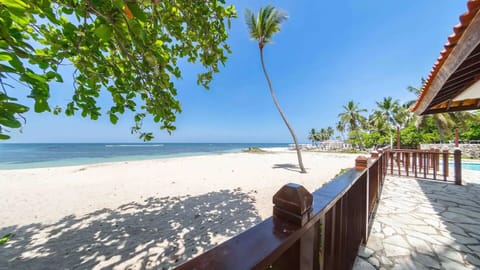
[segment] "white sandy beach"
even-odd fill
[[[134,269],[169,268],[252,226],[271,215],[273,194],[283,185],[290,182],[298,183],[313,191],[329,180],[343,168],[353,167],[357,155],[304,152],[303,157],[308,173],[303,175],[298,172],[295,152],[277,148],[268,153],[236,153],[137,161],[120,162],[78,166],[0,171],[1,200],[0,205],[0,234],[13,233],[13,237],[6,245],[0,246],[0,261],[9,261],[0,265],[0,269],[16,268],[35,269],[84,268]]]

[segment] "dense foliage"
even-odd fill
[[[460,112],[446,113],[422,116],[417,116],[408,109],[416,100],[411,100],[402,104],[398,101],[390,97],[386,97],[376,103],[376,108],[372,110],[369,115],[365,115],[368,111],[360,107],[360,105],[352,100],[343,106],[343,110],[339,115],[339,120],[336,126],[337,131],[341,134],[347,133],[346,141],[361,149],[368,148],[396,143],[396,132],[397,126],[400,130],[401,146],[415,148],[422,143],[437,143],[453,141],[455,134],[455,129],[458,129],[461,140],[465,141],[480,140],[480,112]],[[314,142],[327,139],[318,137],[319,133],[312,129],[309,134],[309,140]],[[417,95],[420,93],[420,88],[408,86],[407,90]]]
[[[2,91],[0,95],[0,139],[7,139],[6,128],[17,128],[21,126],[22,114],[30,108],[17,102],[11,81],[15,81],[30,89],[29,98],[34,99],[34,112],[51,111],[56,114],[63,112],[71,116],[78,111],[84,117],[95,119],[106,113],[114,125],[125,111],[135,111],[132,133],[139,133],[142,139],[151,140],[152,132],[142,132],[142,123],[146,117],[152,116],[153,121],[161,123],[161,128],[170,132],[175,129],[173,124],[177,113],[181,111],[180,102],[175,98],[178,92],[173,82],[182,76],[179,64],[180,59],[194,63],[199,62],[205,69],[198,77],[198,83],[207,89],[215,73],[219,71],[219,66],[225,63],[230,49],[226,42],[227,36],[226,27],[236,15],[234,6],[226,6],[224,0],[207,0],[201,1],[179,0],[171,1],[147,0],[142,1],[130,0],[40,0],[36,1],[18,0],[0,0],[0,75]],[[64,87],[72,93],[71,101],[65,106],[53,106],[49,103],[51,82],[63,82],[62,71],[66,64],[73,66],[74,83]],[[111,94],[112,105],[103,112],[97,102],[101,90],[106,90]]]

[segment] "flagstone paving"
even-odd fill
[[[428,181],[409,178],[387,176],[369,239],[366,246],[361,246],[353,270],[370,269],[456,269],[480,269],[480,172],[463,170],[464,185],[459,186],[449,182]]]

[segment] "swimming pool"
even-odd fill
[[[462,162],[462,169],[463,169],[471,170],[480,171],[480,163],[468,162]],[[454,166],[453,162],[449,162],[449,167],[453,167]]]

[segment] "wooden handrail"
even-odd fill
[[[374,158],[357,157],[355,168],[336,178],[323,187],[310,194],[301,186],[294,184],[285,185],[274,197],[274,216],[187,262],[178,267],[179,270],[192,269],[265,269],[271,266],[276,269],[351,269],[357,254],[359,245],[367,240],[372,213],[378,201],[386,171],[385,167],[386,161],[384,152],[381,148]]]
[[[394,175],[437,180],[454,180],[457,185],[462,185],[461,166],[461,152],[459,149],[455,149],[453,153],[447,150],[441,151],[438,149],[429,149],[425,150],[413,149],[389,149],[385,150],[387,162],[386,166],[389,174]],[[453,179],[449,177],[449,158],[453,158],[454,162],[454,172]]]

